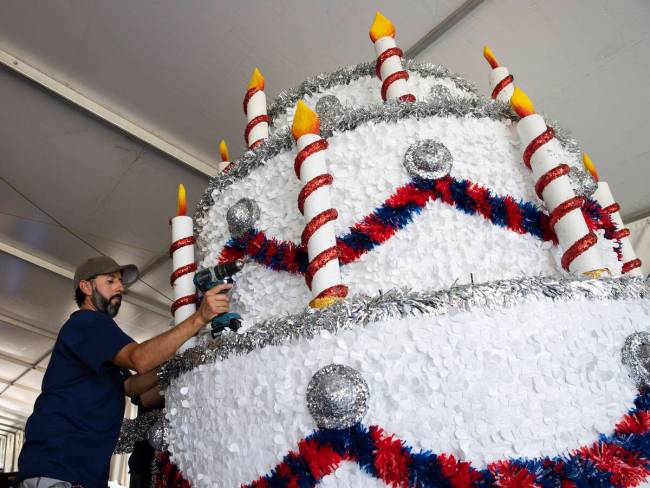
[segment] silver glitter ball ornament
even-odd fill
[[[572,187],[577,195],[588,197],[592,195],[597,190],[597,183],[588,172],[578,167],[571,167],[568,174]]]
[[[627,337],[621,352],[622,356],[622,361],[627,369],[630,376],[635,382],[638,388],[647,390],[650,386],[650,333],[644,332],[636,332]]]
[[[254,200],[246,198],[242,198],[228,209],[226,216],[229,229],[232,237],[236,238],[240,237],[253,227],[255,223],[259,218],[260,214],[260,210],[258,205]]]
[[[431,101],[440,102],[440,103],[449,101],[452,96],[450,90],[446,86],[439,84],[435,84],[431,89],[429,93],[429,97]]]
[[[350,367],[338,364],[331,364],[322,368],[314,374],[308,385],[306,394],[307,406],[316,423],[320,428],[331,429],[345,429],[361,421],[368,408],[369,389],[366,382],[358,371]]]
[[[161,451],[166,449],[166,435],[164,421],[161,419],[152,425],[147,432],[146,438],[150,445],[157,451]]]
[[[321,121],[321,125],[331,129],[335,126],[337,122],[344,114],[344,109],[341,103],[337,97],[333,95],[323,95],[316,104],[315,110]]]
[[[432,139],[422,139],[409,146],[404,157],[403,163],[408,173],[413,177],[424,179],[437,179],[448,175],[451,170],[453,158],[450,152],[445,145]]]

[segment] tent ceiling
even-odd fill
[[[269,101],[281,90],[294,86],[310,75],[373,59],[374,53],[366,32],[376,9],[382,10],[397,26],[399,44],[405,51],[462,4],[462,0],[344,1],[319,2],[198,0],[181,4],[175,0],[143,1],[58,0],[35,3],[22,0],[6,0],[0,6],[0,49],[17,57],[150,132],[215,166],[219,139],[226,138],[234,157],[242,153],[245,120],[240,103],[254,65],[266,76]],[[147,270],[144,277],[132,290],[149,308],[125,302],[117,322],[138,341],[167,329],[170,318],[154,311],[169,307],[172,294],[168,281],[171,265],[165,255],[169,242],[168,218],[174,214],[177,184],[183,182],[187,188],[190,209],[199,199],[208,178],[88,114],[7,69],[0,69],[0,171],[0,245],[33,255],[63,272],[59,274],[0,250],[0,422],[21,427],[41,383],[53,338],[16,325],[17,321],[55,334],[74,306],[68,273],[82,260],[100,252]],[[486,0],[421,54],[418,59],[444,64],[473,81],[486,93],[488,67],[481,57],[481,46],[487,41],[540,109],[572,129],[611,185],[627,216],[650,210],[648,150],[645,145],[650,99],[644,82],[650,78],[650,35],[647,30],[650,6],[646,0],[567,2],[560,0]]]

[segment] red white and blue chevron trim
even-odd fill
[[[603,435],[593,444],[576,449],[566,455],[531,459],[509,459],[490,463],[485,469],[476,469],[468,462],[447,454],[435,454],[429,451],[416,452],[402,441],[386,433],[378,426],[364,426],[359,424],[344,430],[318,430],[298,443],[297,450],[289,452],[270,473],[243,487],[248,488],[308,488],[316,486],[322,478],[335,472],[343,461],[356,462],[363,471],[393,487],[446,488],[563,488],[609,487],[622,488],[637,486],[650,476],[650,393],[637,396],[634,407],[616,426],[613,435]],[[167,484],[156,484],[158,488],[187,488],[188,484],[180,475],[175,467],[161,465],[158,469],[165,470]]]
[[[518,201],[512,197],[496,195],[486,187],[467,180],[447,176],[434,180],[415,179],[401,187],[373,212],[351,227],[346,234],[337,238],[340,265],[345,265],[356,261],[364,254],[387,241],[400,230],[408,225],[429,201],[440,201],[470,215],[479,215],[493,224],[520,234],[527,234],[540,239],[557,243],[557,238],[549,225],[549,216],[532,202]],[[228,241],[220,253],[219,262],[224,263],[248,256],[258,263],[273,270],[305,275],[308,260],[306,251],[303,245],[267,237],[262,230],[252,229],[239,238]],[[609,214],[605,213],[595,201],[586,199],[582,209],[591,230],[604,229],[607,239],[613,239],[617,229]]]

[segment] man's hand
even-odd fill
[[[228,293],[221,293],[232,288],[232,284],[221,284],[209,290],[205,293],[198,309],[196,313],[202,322],[206,324],[213,318],[218,315],[229,312],[229,302],[230,298]]]

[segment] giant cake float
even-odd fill
[[[201,339],[164,366],[166,454],[160,454],[159,484],[204,487],[412,486],[431,487],[531,487],[644,486],[650,474],[650,396],[644,391],[649,377],[645,359],[650,315],[648,292],[609,187],[598,179],[593,163],[567,131],[541,115],[488,48],[483,52],[490,65],[490,98],[479,96],[471,84],[441,67],[403,59],[392,23],[378,13],[370,32],[377,60],[317,76],[279,95],[267,108],[263,76],[256,70],[244,98],[247,152],[211,181],[193,217],[201,268],[243,259],[248,262],[237,278],[230,306],[244,317],[244,329]]]

